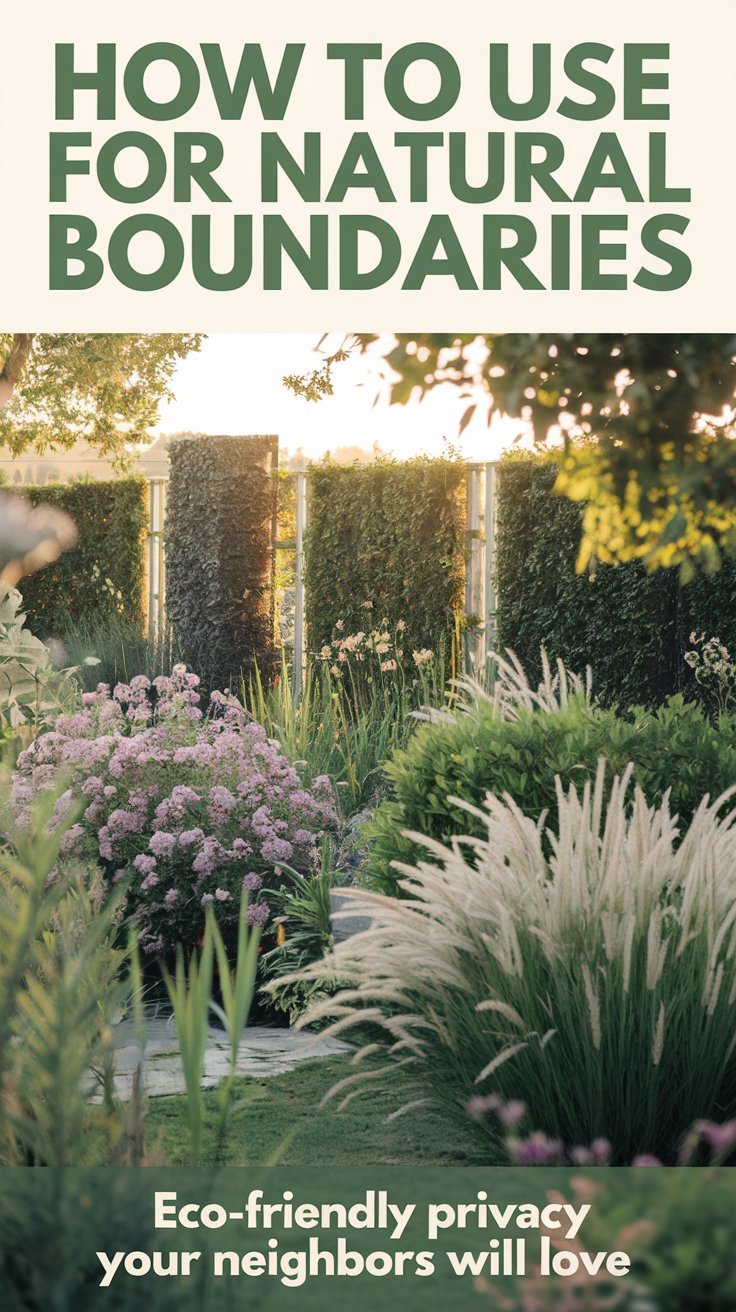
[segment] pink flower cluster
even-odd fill
[[[372,670],[381,675],[401,673],[406,653],[403,635],[407,625],[404,620],[399,620],[391,631],[388,617],[383,617],[370,632],[360,630],[354,633],[344,634],[344,621],[337,620],[332,640],[321,647],[317,657],[328,664],[331,672],[336,678],[350,672],[353,678],[357,677],[355,662],[365,667],[362,672],[368,678]],[[411,651],[412,662],[418,669],[435,659],[433,651],[429,647]],[[363,608],[373,609],[373,602],[363,602]]]
[[[481,1118],[490,1113],[497,1118],[501,1128],[505,1151],[510,1163],[521,1166],[549,1166],[572,1165],[580,1167],[609,1166],[613,1154],[612,1145],[604,1138],[598,1138],[589,1145],[568,1147],[560,1139],[553,1139],[538,1130],[523,1136],[516,1131],[527,1115],[527,1105],[519,1100],[506,1101],[497,1093],[472,1097],[466,1105],[467,1112],[475,1118]],[[686,1133],[676,1151],[676,1164],[680,1166],[703,1165],[720,1165],[730,1160],[736,1152],[736,1119],[722,1124],[707,1120],[697,1120]],[[630,1165],[636,1167],[659,1167],[665,1164],[657,1157],[647,1152],[634,1157]]]
[[[57,802],[51,823],[67,823],[76,799],[82,813],[61,839],[63,852],[100,864],[111,883],[128,882],[127,911],[139,927],[142,946],[150,953],[167,952],[177,943],[195,944],[202,932],[206,904],[215,903],[221,922],[236,921],[242,889],[254,894],[249,907],[250,922],[264,924],[270,915],[263,895],[282,861],[306,870],[319,835],[335,823],[334,793],[328,777],[320,777],[305,789],[297,773],[261,727],[231,697],[215,696],[209,715],[201,713],[196,675],[177,665],[169,676],[152,681],[140,676],[111,690],[105,684],[85,696],[81,711],[58,718],[54,730],[40,736],[19,757],[13,783],[13,806],[22,825],[37,794],[64,781],[68,786]]]

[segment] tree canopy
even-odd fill
[[[733,407],[736,390],[736,335],[710,334],[397,334],[385,359],[393,372],[390,400],[400,404],[450,381],[468,401],[460,423],[461,432],[480,405],[486,407],[489,423],[496,412],[529,424],[537,442],[549,442],[551,435],[564,439],[564,450],[553,451],[560,468],[556,490],[585,504],[581,568],[592,558],[604,561],[643,559],[649,567],[679,565],[686,578],[697,568],[716,569],[723,552],[736,552],[736,454]],[[344,352],[340,350],[309,377],[285,380],[292,389],[312,400],[331,392],[331,367]],[[357,335],[360,350],[374,349],[379,339],[374,333]]]
[[[201,345],[202,334],[22,334],[0,333],[0,443],[17,455],[32,446],[40,452],[49,447],[69,448],[82,438],[104,455],[121,460],[127,443],[146,440],[157,420],[160,402],[170,395],[169,384],[178,361]]]

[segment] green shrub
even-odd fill
[[[649,575],[640,563],[598,566],[594,575],[576,573],[575,566],[581,539],[582,506],[552,492],[558,468],[546,458],[524,453],[505,457],[500,464],[498,487],[497,546],[497,645],[513,649],[532,678],[538,676],[540,647],[576,670],[590,664],[596,673],[596,692],[605,703],[654,705],[673,692],[695,693],[695,684],[683,658],[692,630],[721,638],[732,649],[736,648],[736,559],[726,559],[717,574],[699,576],[681,588],[676,570],[658,570]]]
[[[428,843],[420,865],[403,867],[404,900],[345,889],[353,914],[370,917],[370,930],[339,943],[330,959],[309,968],[304,977],[342,981],[341,991],[307,1011],[304,1024],[333,1018],[327,1033],[355,1034],[386,1059],[372,1081],[401,1066],[405,1079],[405,1108],[439,1100],[450,1112],[461,1113],[473,1094],[525,1102],[530,1123],[561,1144],[586,1145],[604,1137],[612,1147],[612,1164],[621,1165],[645,1153],[671,1164],[686,1130],[698,1119],[726,1120],[736,1113],[736,810],[723,817],[715,806],[700,806],[683,836],[665,804],[654,810],[638,788],[632,797],[627,773],[609,787],[602,765],[595,778],[559,794],[551,841],[511,802],[487,795],[472,853]],[[498,1127],[483,1123],[491,1158],[497,1151]],[[341,1084],[354,1095],[362,1081],[358,1054],[356,1074]]]
[[[206,691],[238,686],[242,675],[257,665],[266,679],[270,677],[274,658],[273,519],[275,507],[275,483],[272,470],[276,439],[269,437],[191,436],[174,439],[169,446],[171,465],[166,536],[167,560],[167,612],[185,662],[198,673]]]
[[[368,880],[386,892],[395,891],[398,878],[390,863],[417,861],[421,848],[404,831],[411,831],[447,843],[453,836],[482,834],[483,820],[458,808],[453,798],[478,807],[488,791],[501,798],[507,792],[526,815],[536,818],[547,810],[554,826],[557,802],[555,779],[578,786],[595,775],[598,759],[605,757],[609,779],[633,762],[635,779],[651,804],[658,805],[669,788],[672,810],[687,824],[705,792],[715,797],[736,781],[736,716],[723,715],[715,725],[699,707],[676,694],[654,712],[638,708],[623,713],[596,705],[579,693],[552,707],[520,707],[512,719],[505,719],[494,701],[478,693],[471,704],[444,718],[420,726],[404,750],[396,752],[385,768],[391,796],[379,806],[366,831],[372,842],[367,868]]]
[[[337,465],[328,461],[309,467],[309,520],[305,545],[305,579],[310,647],[314,652],[332,640],[339,621],[347,634],[367,629],[386,616],[391,624],[404,621],[405,650],[410,664],[412,650],[438,646],[442,637],[451,632],[461,604],[463,584],[464,516],[463,511],[464,466],[455,460],[418,458],[403,462],[382,459],[363,465]]]
[[[35,505],[50,505],[66,512],[78,527],[78,544],[55,561],[23,580],[24,605],[32,631],[43,638],[62,637],[71,622],[103,622],[113,617],[136,621],[141,619],[145,581],[145,537],[147,524],[146,485],[144,478],[135,477],[106,481],[89,480],[39,486],[23,486],[22,493]]]

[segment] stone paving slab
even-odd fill
[[[240,1043],[236,1063],[236,1074],[260,1079],[288,1073],[302,1061],[341,1054],[351,1050],[350,1045],[338,1040],[285,1028],[263,1026],[246,1030]],[[186,1092],[174,1019],[157,1016],[147,1020],[143,1073],[144,1089],[149,1097],[169,1096]],[[140,1048],[132,1022],[123,1021],[115,1029],[115,1094],[122,1102],[130,1099],[133,1077],[140,1060]],[[221,1028],[212,1026],[209,1030],[201,1088],[212,1089],[230,1072],[230,1048],[226,1033]],[[100,1096],[93,1094],[91,1103],[100,1103]]]

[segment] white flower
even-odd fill
[[[420,667],[432,659],[433,654],[430,649],[421,649],[412,651],[412,657],[415,664],[418,668]]]

